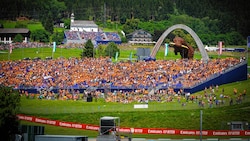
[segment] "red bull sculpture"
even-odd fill
[[[169,43],[171,44],[169,45],[174,47],[175,56],[176,55],[179,53],[180,53],[182,59],[186,58],[191,59],[193,59],[194,54],[194,50],[192,46],[186,43],[186,42],[183,38],[176,36],[173,40],[173,42]]]

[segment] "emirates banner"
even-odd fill
[[[200,130],[182,130],[178,129],[158,128],[134,128],[122,127],[118,129],[120,132],[138,134],[158,134],[177,135],[186,135],[199,136],[200,134]],[[79,129],[88,130],[98,131],[100,126],[71,122],[65,122],[56,120],[52,120],[44,118],[40,118],[32,116],[28,116],[20,114],[18,115],[17,115],[20,120],[31,121],[29,122],[39,123],[43,124],[56,126],[63,127]],[[250,136],[250,130],[234,130],[236,131],[228,130],[202,130],[202,135],[205,136]]]

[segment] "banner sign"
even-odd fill
[[[53,52],[57,51],[56,50],[56,42],[53,42]]]
[[[119,132],[127,133],[140,134],[158,134],[177,135],[186,135],[199,136],[200,134],[200,130],[187,130],[162,128],[135,128],[121,127],[120,129],[119,127]],[[66,122],[55,120],[51,120],[44,118],[40,118],[32,116],[28,116],[21,114],[20,114],[16,116],[21,120],[30,121],[30,122],[39,123],[43,124],[56,126],[63,127],[79,129],[88,130],[99,131],[99,126],[72,122]],[[202,135],[205,136],[250,136],[250,130],[202,130]]]
[[[169,44],[167,43],[165,43],[165,51],[164,56],[167,56],[168,52],[168,48]]]
[[[117,52],[116,51],[115,57],[115,61],[119,60],[118,59],[118,57],[119,53]]]
[[[219,55],[221,55],[222,54],[222,50],[223,42],[221,41],[218,42],[219,51]]]
[[[136,109],[139,108],[148,108],[148,104],[134,104],[134,108]]]

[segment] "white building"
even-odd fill
[[[83,32],[81,31],[90,32],[98,32],[98,27],[94,22],[94,21],[78,20],[74,20],[74,15],[72,12],[71,16],[71,20],[70,29],[72,31],[79,31]]]

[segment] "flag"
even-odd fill
[[[218,42],[219,51],[219,55],[221,55],[222,54],[222,50],[223,42],[221,41]]]
[[[132,61],[132,52],[130,52],[129,60]]]
[[[168,45],[170,44],[166,43],[165,44],[165,52],[164,56],[167,56],[168,52]]]
[[[115,59],[116,62],[118,59],[118,52],[116,52]]]
[[[250,36],[248,36],[247,39],[247,47],[250,48]]]
[[[56,50],[56,42],[53,42],[53,52],[57,51]]]
[[[12,44],[10,44],[9,52],[11,55],[12,51],[12,47],[13,48]]]

